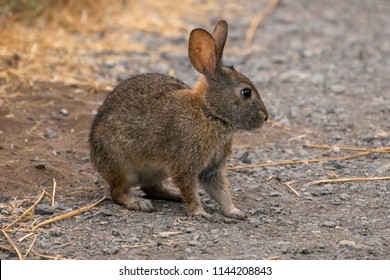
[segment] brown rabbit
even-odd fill
[[[226,21],[219,21],[215,27],[212,35],[203,29],[194,29],[190,34],[188,51],[190,60],[195,69],[202,74],[192,89],[182,82],[169,76],[158,74],[146,74],[135,76],[120,84],[108,96],[99,110],[93,122],[89,140],[92,161],[102,176],[110,184],[112,200],[128,209],[146,211],[153,211],[153,206],[149,200],[136,197],[131,194],[131,188],[139,185],[149,198],[178,201],[183,200],[190,215],[210,217],[203,209],[197,190],[197,184],[203,186],[209,195],[216,200],[225,216],[236,219],[243,219],[247,216],[233,204],[230,188],[223,174],[223,170],[227,156],[231,153],[233,132],[240,130],[252,130],[260,127],[267,119],[268,113],[256,89],[248,78],[222,63],[222,55],[227,36],[228,27]],[[170,176],[176,188],[163,183]]]

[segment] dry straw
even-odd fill
[[[360,182],[373,181],[390,180],[390,176],[386,177],[377,177],[359,178],[361,177],[355,178],[347,178],[329,179],[318,180],[314,181],[308,183],[310,184],[316,184],[335,183],[354,182]]]
[[[279,162],[265,163],[250,165],[235,166],[227,168],[227,170],[233,170],[250,169],[262,167],[278,166],[289,165],[297,165],[304,164],[317,163],[331,161],[339,161],[353,159],[359,157],[365,156],[374,153],[390,153],[390,147],[386,147],[377,149],[371,149],[343,146],[339,147],[335,146],[319,145],[308,145],[308,147],[315,148],[324,148],[331,149],[338,148],[341,150],[347,150],[360,151],[362,152],[349,155],[338,157],[334,157],[315,159],[293,160],[288,160]]]
[[[35,235],[33,240],[30,245],[26,253],[24,254],[23,259],[26,259],[31,251],[33,246],[35,243],[38,236],[36,235]]]
[[[55,178],[53,178],[53,185],[52,198],[52,202],[51,200],[52,204],[53,209],[55,205],[55,198],[56,188],[57,184]]]
[[[259,25],[263,22],[266,17],[273,13],[277,6],[278,6],[279,0],[270,0],[267,7],[265,11],[261,11],[252,19],[246,32],[246,35],[245,40],[243,46],[245,48],[252,44],[255,34],[256,31]]]
[[[39,228],[46,225],[50,224],[57,221],[72,217],[82,213],[96,206],[108,198],[104,197],[103,198],[90,205],[75,210],[55,217],[44,221],[38,224],[32,228],[32,231],[34,231]]]
[[[325,158],[316,159],[294,160],[288,160],[279,162],[265,163],[251,165],[235,166],[227,168],[229,170],[252,169],[254,168],[265,167],[275,166],[290,165],[297,165],[304,164],[317,163],[329,161],[336,161],[352,159],[358,157],[364,156],[369,154],[372,152],[362,152],[364,153],[359,153],[341,157],[337,157]]]
[[[288,181],[290,182],[285,182],[284,185],[285,185],[291,190],[299,197],[301,196],[299,192],[295,190],[292,186],[292,184],[297,183],[297,181]]]
[[[35,209],[35,208],[43,198],[46,192],[44,189],[41,194],[31,207],[30,207],[20,216],[15,220],[11,224],[4,228],[5,231],[9,229],[29,213]]]
[[[5,236],[7,240],[11,245],[14,249],[20,260],[24,259],[23,258],[18,247],[13,241],[10,237],[5,230],[2,230],[3,235]]]

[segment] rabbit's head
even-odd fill
[[[222,56],[227,36],[228,28],[226,21],[219,21],[215,27],[212,34],[203,29],[194,29],[190,35],[188,52],[191,63],[197,71],[205,76],[205,80],[203,85],[205,92],[204,96],[207,109],[217,117],[236,129],[251,130],[258,128],[268,119],[268,113],[257,90],[248,78],[236,71],[233,67],[225,66],[222,62]]]

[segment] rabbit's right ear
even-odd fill
[[[228,31],[228,26],[226,21],[224,20],[220,20],[216,25],[213,30],[212,35],[214,37],[216,44],[217,52],[218,56],[218,60],[221,61],[222,59],[223,50],[226,42]]]
[[[213,79],[215,78],[218,59],[215,40],[211,34],[206,31],[202,29],[195,29],[190,33],[188,52],[190,61],[196,70],[201,73]]]

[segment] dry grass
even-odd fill
[[[102,202],[108,198],[104,197],[103,198],[92,204],[70,212],[51,218],[40,223],[33,227],[31,230],[34,231],[43,226],[50,224],[54,222],[72,217],[78,215],[87,211],[94,207],[95,207]]]
[[[51,1],[47,0],[20,0],[14,1],[0,0],[0,6],[4,12],[0,16],[0,81],[4,80],[7,85],[0,86],[0,96],[15,89],[19,83],[33,87],[36,81],[58,82],[69,85],[77,85],[89,88],[93,91],[100,90],[111,90],[117,82],[111,76],[99,74],[98,65],[102,58],[93,54],[105,51],[151,53],[163,50],[179,52],[186,52],[185,48],[177,46],[167,45],[156,46],[151,49],[141,41],[130,40],[130,35],[136,32],[147,33],[158,33],[160,37],[175,38],[186,38],[196,22],[196,26],[204,26],[211,29],[210,20],[214,18],[226,18],[232,22],[245,11],[245,2],[223,1],[204,1],[200,4],[194,1],[165,1],[141,0],[114,1],[102,0],[98,1],[88,0],[84,1],[68,0]],[[266,9],[268,0],[259,1],[259,11],[252,11],[252,18],[260,11]],[[231,46],[230,51],[238,50],[242,52],[241,46]],[[248,13],[248,26],[251,17]]]
[[[7,230],[11,228],[20,220],[24,217],[31,212],[35,210],[35,208],[43,198],[45,194],[45,189],[38,198],[33,204],[33,205],[26,210],[23,214],[13,221],[10,225],[6,226],[4,230]]]
[[[331,161],[341,161],[348,160],[376,153],[390,153],[390,147],[385,147],[373,149],[360,147],[328,145],[308,144],[307,147],[309,148],[322,149],[329,149],[337,151],[358,151],[358,153],[355,153],[337,157],[331,157],[315,159],[292,160],[288,160],[277,162],[263,163],[250,165],[233,166],[226,169],[228,170],[237,171],[241,170],[273,166],[296,165],[307,164],[311,164],[324,162]],[[309,182],[308,184],[312,185],[330,183],[362,182],[381,181],[386,180],[390,180],[389,175],[384,177],[370,177],[342,178],[337,178],[317,180]],[[292,186],[293,183],[298,183],[298,181],[292,181],[288,182],[284,182],[283,185],[285,185],[299,197],[302,196]],[[273,179],[275,176],[271,176],[268,180]]]
[[[244,47],[248,47],[252,42],[255,35],[256,30],[258,27],[264,20],[267,16],[274,12],[279,3],[279,0],[270,0],[266,9],[259,12],[257,16],[254,17],[251,21],[248,29],[247,30],[245,40],[243,45]]]
[[[363,178],[359,177],[355,178],[346,178],[330,179],[326,179],[313,181],[308,184],[316,184],[335,183],[356,182],[378,181],[385,180],[390,180],[390,176],[386,176],[388,177],[373,177]]]
[[[98,0],[99,1],[89,0],[80,1],[76,0],[58,0],[54,1],[50,0],[16,0],[12,1],[6,0],[0,0],[1,14],[0,23],[4,26],[11,24],[20,23],[26,26],[31,26],[38,29],[62,26],[73,31],[78,29],[82,24],[94,22],[98,22],[104,17],[104,12],[112,6],[112,1]],[[126,1],[123,1],[123,5],[126,5]]]
[[[336,148],[342,150],[346,150],[361,151],[358,153],[351,154],[338,157],[333,157],[313,159],[293,160],[289,160],[278,162],[263,163],[251,165],[247,165],[233,166],[226,169],[230,170],[251,169],[255,168],[264,167],[275,166],[292,165],[296,165],[318,163],[330,161],[340,161],[353,159],[359,157],[366,156],[375,153],[390,153],[390,148],[386,147],[375,149],[370,149],[354,147],[342,147],[344,146],[339,147],[326,145],[310,145],[307,147],[316,148],[322,148],[331,149]]]

